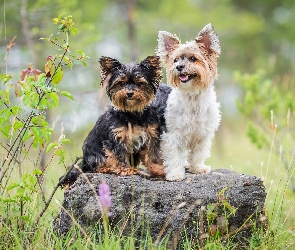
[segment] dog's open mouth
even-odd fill
[[[180,74],[179,77],[180,81],[184,83],[188,82],[190,80],[194,77],[194,75],[184,74]]]

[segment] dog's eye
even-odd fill
[[[197,60],[197,58],[193,56],[192,56],[188,59],[192,62],[198,61]]]
[[[143,82],[137,82],[137,84],[139,87],[145,83]]]
[[[125,84],[125,82],[123,81],[119,81],[118,84],[122,86],[126,85]]]
[[[178,60],[178,58],[175,58],[174,61],[175,64]]]

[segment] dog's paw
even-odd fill
[[[151,176],[156,176],[160,177],[161,176],[165,176],[164,167],[164,166],[160,164],[152,163],[148,168],[148,170]]]
[[[211,166],[203,165],[197,165],[199,166],[192,167],[188,170],[191,172],[197,174],[206,174],[211,172]]]
[[[64,175],[59,178],[59,182],[58,185],[63,188],[67,188],[65,187],[70,186],[77,180],[78,176],[82,173],[79,170],[74,167],[69,173]]]
[[[183,171],[179,171],[177,172],[176,171],[172,172],[166,173],[166,180],[171,181],[182,181],[185,177],[185,172]]]

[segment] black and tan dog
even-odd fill
[[[156,110],[149,105],[154,99],[162,77],[159,57],[155,56],[150,56],[139,63],[125,64],[120,63],[118,60],[107,57],[102,57],[99,61],[101,69],[101,83],[106,89],[106,91],[113,105],[100,117],[84,142],[83,149],[83,159],[81,168],[84,173],[91,172],[112,173],[122,176],[136,174],[140,171],[137,168],[141,161],[151,176],[165,176],[160,155],[160,130]],[[74,169],[63,179],[63,183],[73,183],[77,178],[80,172]]]

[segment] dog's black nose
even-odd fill
[[[184,69],[184,65],[180,64],[181,65],[177,65],[176,68],[178,71],[182,71]]]
[[[126,93],[128,98],[131,98],[134,94],[135,93],[130,91]]]

